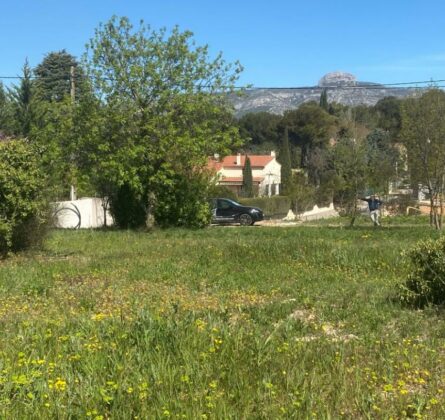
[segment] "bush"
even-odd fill
[[[110,211],[113,217],[114,222],[118,228],[129,229],[140,228],[145,226],[148,200],[145,197],[138,194],[127,184],[123,184],[110,196]]]
[[[40,243],[44,236],[48,217],[48,203],[46,199],[47,195],[45,189],[45,177],[39,165],[40,158],[32,146],[24,140],[7,140],[0,142],[0,256],[6,256],[9,252],[25,249]]]
[[[195,228],[200,228],[210,224],[211,216],[210,206],[207,201],[209,181],[207,177],[199,174],[195,174],[188,176],[180,174],[175,174],[164,180],[157,186],[156,201],[154,207],[154,215],[156,224],[162,227],[174,227],[172,226]]]
[[[413,270],[409,276],[405,284],[401,285],[400,297],[403,302],[418,307],[422,307],[429,304],[441,304],[445,303],[445,236],[437,240],[428,240],[419,242],[414,248],[410,250],[407,254],[410,259]]]
[[[246,198],[238,200],[242,205],[257,207],[263,210],[265,217],[270,218],[278,218],[285,217],[291,207],[291,199],[286,196],[274,196],[270,197]]]
[[[400,195],[396,196],[389,196],[387,202],[385,203],[385,207],[390,214],[398,214],[402,215],[409,214],[407,211],[408,208],[412,208],[410,213],[413,214],[419,214],[419,212],[414,210],[418,205],[418,201],[409,195]]]
[[[220,185],[212,185],[209,189],[208,193],[208,197],[209,199],[214,198],[227,198],[236,201],[238,201],[238,197],[236,193],[228,187]]]

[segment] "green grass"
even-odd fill
[[[201,419],[222,418],[405,418],[410,417],[445,418],[444,394],[445,386],[445,323],[442,310],[429,309],[418,311],[400,306],[394,298],[397,286],[409,271],[402,253],[418,240],[437,235],[426,225],[387,223],[382,229],[373,229],[363,221],[354,230],[330,225],[282,228],[211,228],[199,231],[169,230],[146,233],[107,231],[53,231],[43,251],[19,255],[0,263],[0,418],[110,418],[117,419],[174,418]]]

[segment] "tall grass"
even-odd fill
[[[289,228],[212,228],[200,231],[168,230],[151,233],[88,231],[54,231],[43,252],[22,254],[0,263],[0,416],[7,418],[93,418],[98,419],[167,418],[208,419],[215,418],[404,418],[409,417],[444,418],[445,324],[442,313],[432,310],[414,311],[403,308],[391,299],[396,283],[404,279],[409,268],[400,253],[416,241],[436,234],[422,226],[348,229],[324,226]]]

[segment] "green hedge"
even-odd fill
[[[273,196],[271,197],[245,198],[240,198],[239,201],[242,205],[257,207],[263,210],[264,214],[266,218],[281,218],[286,216],[288,212],[291,207],[291,199],[286,196]]]

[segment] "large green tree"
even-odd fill
[[[215,58],[210,58],[207,46],[196,46],[190,31],[181,32],[176,26],[170,33],[163,29],[157,32],[142,22],[136,30],[128,19],[113,17],[110,21],[99,26],[90,42],[84,59],[96,91],[104,102],[105,128],[101,142],[93,152],[101,156],[102,175],[115,189],[126,188],[141,204],[140,208],[147,213],[152,210],[159,224],[199,225],[207,222],[204,174],[207,156],[216,152],[222,155],[227,154],[234,145],[239,144],[239,135],[228,103],[227,94],[232,91],[241,69],[239,64],[226,63],[220,54]]]
[[[27,59],[22,69],[22,74],[19,85],[14,86],[8,91],[11,99],[12,112],[14,117],[14,134],[19,136],[28,137],[30,132],[34,116],[34,93],[32,76],[32,72]]]
[[[365,190],[367,185],[367,171],[366,148],[366,142],[349,137],[345,137],[339,139],[332,151],[332,161],[336,179],[334,200],[350,217],[350,225],[353,226],[358,213],[358,209],[357,204],[358,200]]]
[[[397,168],[399,164],[399,152],[391,141],[391,137],[388,131],[380,129],[375,129],[369,133],[366,139],[367,171],[368,172],[367,179],[368,186],[374,193],[388,193],[390,182],[396,180]]]
[[[301,149],[301,167],[307,169],[311,153],[317,148],[325,148],[328,144],[330,138],[335,135],[336,127],[336,119],[314,102],[309,102],[299,107],[298,109],[286,112],[283,117],[283,124],[289,128],[289,137],[290,143]]]
[[[407,99],[402,105],[402,124],[401,137],[408,151],[408,161],[412,179],[414,183],[420,183],[428,189],[431,209],[430,218],[430,223],[438,229],[442,228],[443,209],[445,189],[445,93],[438,89],[432,89],[420,97]]]
[[[70,54],[65,50],[55,52],[51,52],[46,55],[41,63],[35,67],[34,72],[36,77],[35,81],[36,95],[40,100],[51,101],[62,101],[65,96],[70,96],[72,87],[74,90],[74,95],[77,100],[85,89],[86,80],[84,72],[74,56]]]
[[[279,147],[280,143],[280,132],[279,125],[281,121],[281,116],[265,112],[261,112],[257,113],[249,113],[242,116],[238,121],[241,136],[248,141],[247,147],[251,153],[269,153]]]
[[[390,96],[382,99],[378,101],[374,108],[375,112],[377,116],[377,127],[388,132],[392,141],[397,141],[401,127],[401,108],[403,101],[395,97]]]

